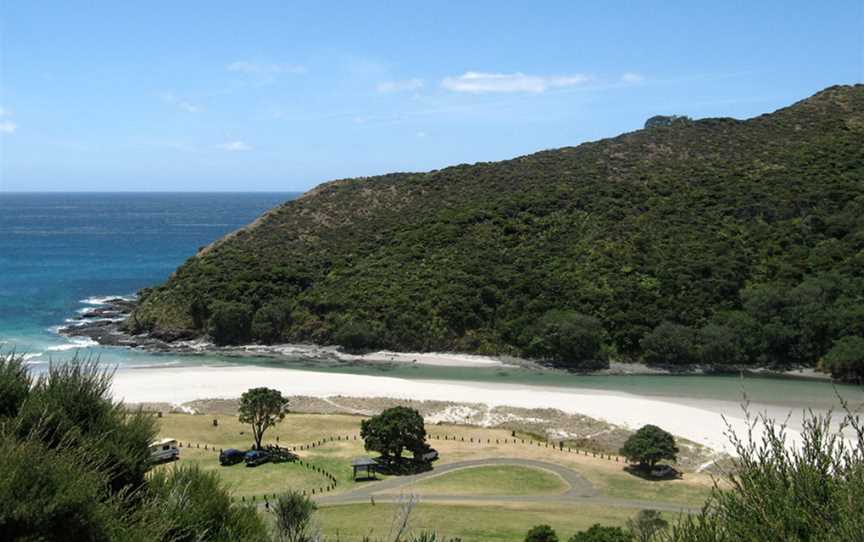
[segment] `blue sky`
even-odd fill
[[[656,114],[749,117],[787,105],[830,85],[861,82],[864,77],[864,4],[861,0],[724,2],[505,1],[413,2],[190,2],[33,2],[0,1],[0,190],[303,190],[329,179],[403,171],[427,170],[460,163],[502,159],[543,149],[576,144],[639,128],[647,117]]]

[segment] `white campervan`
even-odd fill
[[[178,447],[178,443],[176,439],[167,439],[167,438],[152,443],[150,446],[151,458],[154,462],[169,461],[179,459],[180,451]]]

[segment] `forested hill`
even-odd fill
[[[728,118],[654,118],[647,128],[613,138],[497,162],[455,166],[426,173],[403,173],[328,182],[271,211],[251,225],[220,240],[188,260],[164,285],[142,292],[142,301],[127,324],[130,330],[174,339],[209,334],[220,343],[305,341],[361,348],[509,353],[570,363],[609,357],[673,363],[814,363],[864,340],[864,85],[832,87],[789,107],[745,121]]]

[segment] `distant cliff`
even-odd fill
[[[210,335],[221,343],[307,341],[363,348],[509,353],[573,363],[612,357],[670,363],[814,364],[841,338],[864,335],[864,85],[832,87],[789,107],[745,121],[723,118],[652,124],[647,128],[613,138],[497,162],[455,166],[426,173],[401,173],[325,183],[200,251],[183,264],[166,283],[145,292],[127,325],[130,330],[168,337]]]

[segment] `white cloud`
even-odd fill
[[[270,63],[261,63],[249,61],[236,61],[227,65],[226,69],[229,71],[253,75],[263,75],[272,76],[280,74],[289,74],[298,75],[306,73],[307,69],[301,65]]]
[[[499,73],[467,72],[461,76],[444,78],[441,84],[446,89],[457,92],[474,93],[492,93],[521,92],[542,93],[548,89],[573,86],[585,83],[591,79],[588,75],[580,74],[561,76],[535,76],[518,73],[507,74]]]
[[[158,95],[160,99],[166,103],[173,105],[189,113],[199,113],[203,111],[203,107],[178,97],[174,94],[170,92],[165,92]]]
[[[629,84],[637,84],[643,82],[646,78],[642,75],[637,73],[631,72],[626,72],[621,77],[621,82]]]
[[[5,108],[1,107],[0,108],[0,117],[8,115],[9,113]]]
[[[414,91],[418,90],[424,86],[424,80],[417,78],[412,79],[385,81],[378,84],[377,87],[378,92],[383,93],[403,92],[408,91]]]
[[[17,125],[13,122],[9,121],[0,122],[0,133],[10,134],[14,133],[17,129]]]
[[[217,145],[217,148],[229,152],[236,152],[249,151],[253,148],[248,144],[246,142],[237,140]]]

